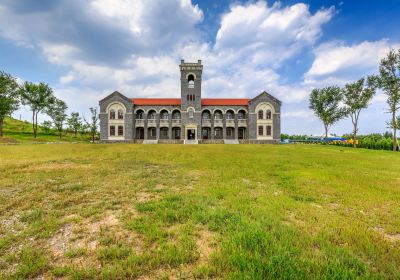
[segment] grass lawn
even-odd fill
[[[41,276],[45,278],[84,279],[100,278],[105,279],[195,279],[203,278],[254,279],[292,278],[303,279],[317,278],[332,279],[377,278],[400,279],[400,157],[398,153],[326,146],[300,145],[143,145],[121,144],[60,144],[56,145],[22,145],[0,146],[0,278],[25,279]]]
[[[92,138],[88,135],[82,135],[78,133],[76,138],[73,133],[67,132],[69,133],[64,132],[61,139],[58,134],[53,128],[48,134],[39,124],[38,127],[38,134],[36,139],[34,138],[32,124],[28,122],[6,117],[5,119],[3,131],[4,137],[0,139],[0,143],[18,143],[41,142],[67,142],[88,141]]]

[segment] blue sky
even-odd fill
[[[52,0],[32,1],[1,0],[0,5],[0,69],[10,73],[22,80],[47,82],[53,87],[56,95],[68,103],[69,110],[87,114],[89,107],[96,106],[99,100],[116,89],[130,97],[180,97],[179,66],[180,59],[196,61],[201,58],[204,64],[203,97],[252,97],[265,90],[283,101],[282,116],[282,131],[291,134],[323,134],[323,126],[308,108],[308,95],[313,88],[329,85],[341,85],[364,76],[377,73],[379,60],[392,48],[400,48],[400,2],[396,0],[374,1],[345,1],[243,1],[137,0]],[[387,130],[385,123],[389,118],[384,95],[379,91],[368,109],[360,114],[360,133],[381,132]],[[331,132],[340,134],[351,132],[351,121],[347,118],[333,126]],[[27,119],[31,116],[26,108],[22,108],[13,115]]]

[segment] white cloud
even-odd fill
[[[305,83],[308,84],[336,84],[341,85],[352,80],[358,79],[364,76],[377,73],[380,60],[386,55],[391,48],[398,48],[400,45],[392,43],[387,40],[381,40],[372,42],[366,41],[350,46],[342,42],[332,42],[322,45],[315,50],[315,59],[311,67],[305,75]]]
[[[264,63],[271,63],[277,66],[283,61],[301,50],[304,46],[311,45],[315,42],[321,33],[321,29],[322,25],[330,20],[334,12],[334,8],[320,10],[313,15],[311,14],[307,5],[301,3],[282,8],[279,1],[270,7],[263,0],[259,2],[233,6],[229,12],[223,16],[216,38],[216,49],[234,49],[236,53],[244,54],[253,53],[250,57],[251,63],[263,64]]]

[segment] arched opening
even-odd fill
[[[172,113],[172,119],[176,120],[180,120],[181,118],[181,114],[179,110],[174,110]]]
[[[272,114],[271,110],[268,109],[266,112],[266,119],[271,119],[272,118]]]
[[[211,138],[211,128],[207,127],[203,127],[202,130],[202,134],[201,132],[202,138],[202,139],[206,140]]]
[[[211,119],[211,114],[209,110],[204,110],[202,113],[202,119],[207,120]]]
[[[214,138],[217,139],[222,139],[223,137],[223,132],[221,127],[218,127],[214,128]]]
[[[214,119],[218,120],[222,120],[223,118],[223,116],[222,111],[218,110],[217,109],[214,113]]]
[[[110,109],[109,114],[109,119],[115,119],[115,110],[114,109]]]
[[[142,127],[137,127],[136,130],[136,139],[144,139],[144,128]]]
[[[156,119],[156,111],[154,110],[150,110],[148,114],[148,119]]]
[[[235,132],[234,128],[230,127],[227,127],[226,130],[226,138],[229,139],[234,139],[235,137]]]
[[[238,139],[246,139],[246,128],[244,127],[239,127],[238,130]]]
[[[175,128],[172,128],[173,139],[179,140],[180,138],[181,140],[181,128],[177,127],[173,127]]]
[[[258,119],[263,119],[263,112],[264,111],[260,110],[258,112]]]
[[[160,113],[160,119],[163,120],[168,120],[169,118],[169,114],[167,110],[162,110]]]
[[[142,110],[138,110],[136,113],[136,119],[144,119],[144,111]]]
[[[160,129],[160,139],[169,139],[168,133],[168,129],[167,127],[163,127],[161,128]]]
[[[232,110],[228,110],[226,113],[226,119],[231,120],[235,119],[234,118],[234,112]]]
[[[118,111],[118,119],[123,119],[124,117],[123,111],[124,110],[120,109]]]
[[[244,110],[239,110],[237,116],[238,119],[246,119],[246,111]]]
[[[156,138],[156,128],[154,127],[149,127],[148,130],[148,134],[147,138],[151,140],[155,140]]]
[[[194,109],[193,108],[189,108],[188,111],[188,116],[189,118],[193,118],[194,116]]]
[[[195,79],[193,74],[189,74],[188,77],[188,87],[190,88],[194,88],[194,79]]]

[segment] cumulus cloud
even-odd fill
[[[306,84],[335,84],[342,85],[347,82],[354,80],[367,75],[375,74],[377,73],[380,60],[388,53],[390,49],[400,47],[400,45],[392,43],[388,40],[382,40],[378,41],[365,41],[358,44],[348,45],[343,42],[330,42],[322,45],[314,50],[315,59],[310,69],[304,74]]]
[[[306,4],[300,3],[290,6],[282,8],[280,2],[276,2],[270,8],[266,2],[261,1],[259,2],[232,6],[229,12],[222,17],[221,26],[217,33],[215,46],[217,49],[234,50],[238,53],[245,54],[251,53],[250,59],[251,63],[273,63],[275,66],[299,51],[305,46],[314,44],[321,33],[322,25],[330,20],[334,12],[334,8],[324,9],[318,11],[314,14],[310,13],[309,8]]]

